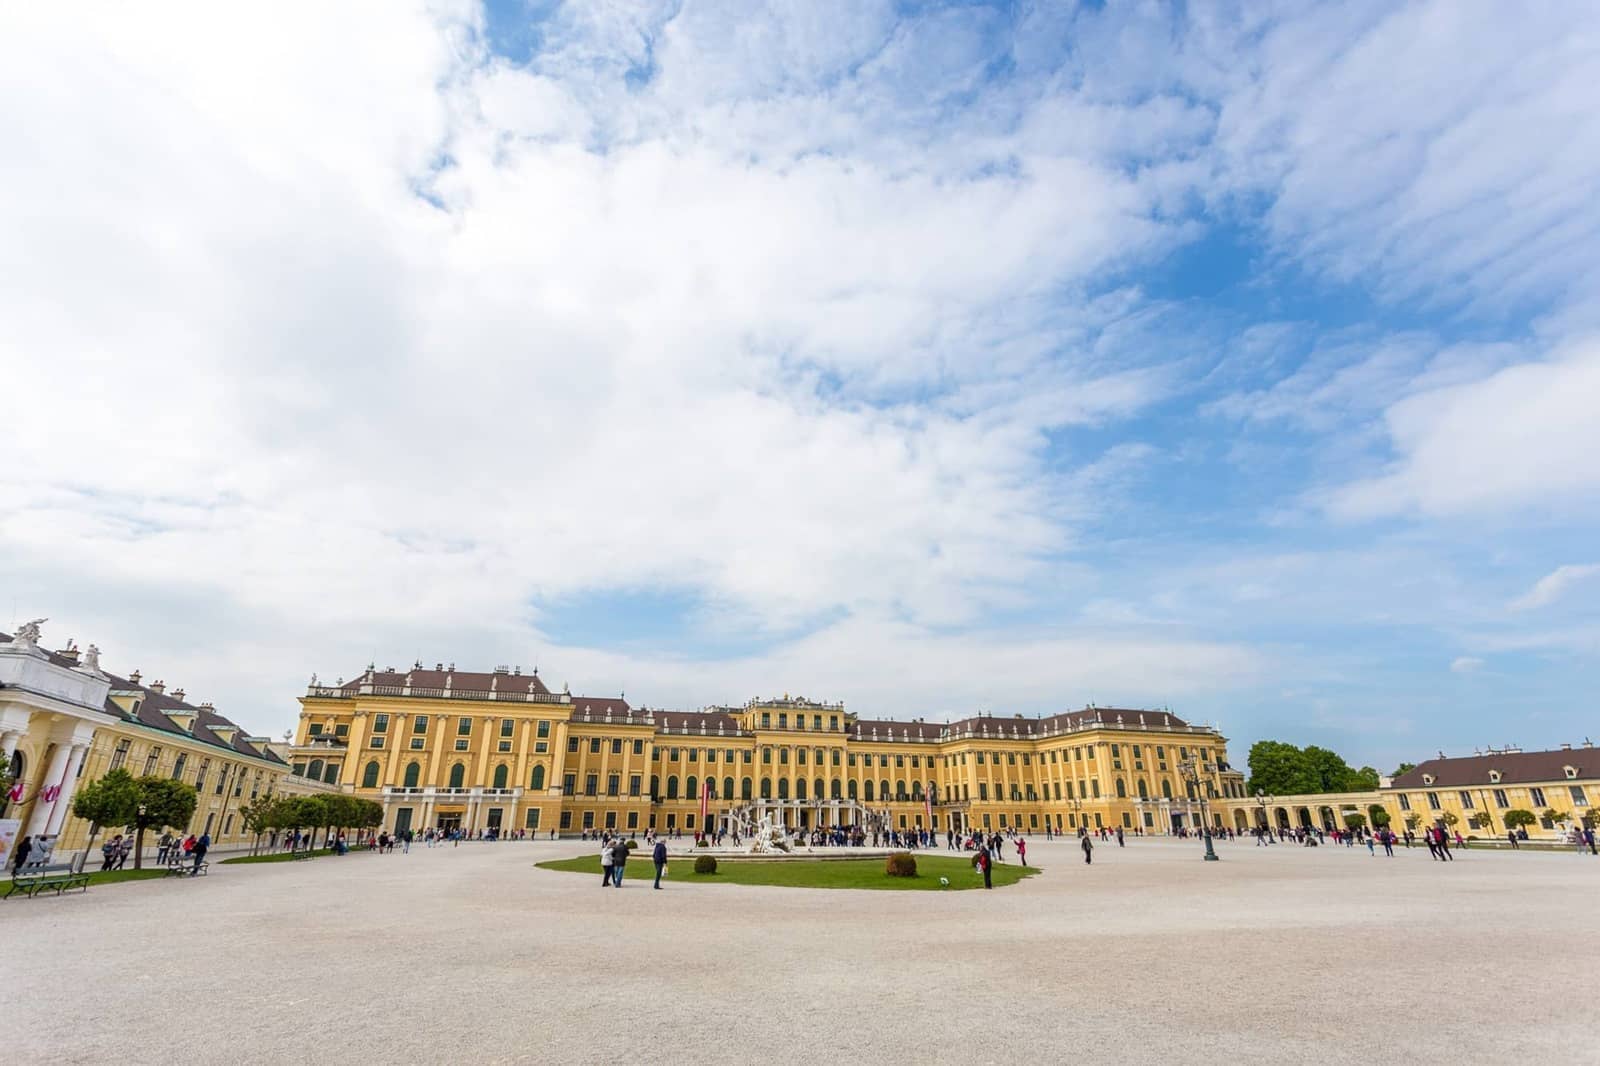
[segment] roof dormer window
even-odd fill
[[[1434,783],[1435,779],[1433,775],[1424,773],[1423,775],[1423,780],[1426,785],[1431,785]]]
[[[1575,779],[1578,773],[1577,768],[1570,766],[1564,766],[1564,772],[1567,779]]]
[[[1500,771],[1493,769],[1489,770],[1489,778],[1492,783],[1500,783],[1502,776]]]

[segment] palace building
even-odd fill
[[[190,704],[181,688],[169,690],[160,679],[144,685],[137,669],[124,678],[103,670],[94,644],[82,652],[71,643],[54,653],[38,646],[40,620],[21,627],[15,635],[0,634],[0,755],[12,784],[0,797],[0,820],[18,820],[18,835],[50,837],[56,854],[79,850],[88,843],[89,825],[70,812],[78,787],[122,767],[135,776],[158,774],[194,785],[198,795],[194,815],[184,831],[210,834],[216,847],[237,846],[250,842],[238,809],[262,792],[309,792],[327,788],[288,774],[288,763],[271,749],[266,737],[253,736],[205,702]],[[122,827],[100,827],[107,833]]]
[[[624,699],[551,692],[538,675],[506,667],[482,673],[416,664],[408,671],[369,668],[353,681],[309,685],[291,752],[292,774],[340,787],[383,804],[386,827],[575,833],[588,829],[702,831],[769,814],[793,829],[839,825],[1036,831],[1107,827],[1164,832],[1198,825],[1210,800],[1244,799],[1243,775],[1229,764],[1225,738],[1213,727],[1192,725],[1164,710],[1090,708],[1043,717],[980,715],[949,723],[859,718],[842,705],[789,696],[697,711],[672,711],[632,706]],[[1223,826],[1221,809],[1209,812],[1214,826]]]

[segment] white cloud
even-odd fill
[[[1539,580],[1527,593],[1513,601],[1510,606],[1513,610],[1522,611],[1545,607],[1555,602],[1573,585],[1600,574],[1600,564],[1562,565]]]
[[[1541,362],[1519,363],[1476,381],[1429,389],[1401,399],[1386,411],[1384,422],[1397,458],[1383,474],[1349,484],[1329,495],[1329,510],[1343,518],[1363,518],[1398,513],[1449,516],[1530,508],[1556,515],[1581,514],[1591,509],[1600,491],[1600,467],[1592,459],[1600,450],[1600,418],[1595,418],[1595,398],[1600,395],[1600,342],[1590,340],[1570,345]]]
[[[1459,674],[1468,674],[1475,673],[1481,669],[1484,664],[1484,660],[1476,657],[1462,656],[1453,660],[1450,665],[1451,672]]]

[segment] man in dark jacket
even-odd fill
[[[1084,835],[1081,839],[1081,846],[1084,853],[1084,860],[1086,864],[1092,864],[1092,855],[1093,845],[1089,835]]]
[[[662,888],[660,881],[666,870],[667,860],[667,848],[663,838],[657,838],[652,853],[652,857],[655,869],[655,882],[653,887],[658,890]]]
[[[208,833],[203,833],[195,843],[192,853],[194,860],[194,864],[190,874],[191,877],[197,875],[210,845],[211,841]]]
[[[615,887],[622,887],[625,864],[629,855],[629,850],[624,840],[619,836],[614,843],[612,873]]]

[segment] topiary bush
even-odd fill
[[[625,848],[630,852],[638,848],[639,842],[633,838],[629,838],[625,843]]]
[[[709,840],[703,837],[696,842],[695,846],[698,848],[705,848],[709,846]]]
[[[694,872],[697,874],[712,874],[716,873],[718,864],[715,857],[708,855],[701,855],[696,857],[694,865]]]
[[[917,873],[917,864],[914,856],[908,852],[898,852],[887,855],[885,870],[886,876],[897,877],[914,877]]]

